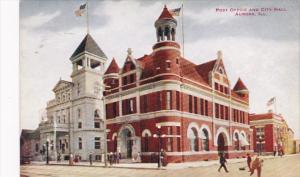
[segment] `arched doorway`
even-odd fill
[[[133,143],[132,138],[132,134],[130,130],[126,128],[122,130],[121,135],[121,151],[122,155],[126,158],[132,158],[132,147]]]
[[[226,135],[224,133],[220,133],[218,136],[217,142],[218,148],[218,153],[221,154],[219,153],[224,153],[226,158],[228,155],[228,143],[226,139]]]

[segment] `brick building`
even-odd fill
[[[249,117],[251,128],[253,128],[253,137],[254,149],[256,152],[260,152],[260,151],[265,154],[270,154],[281,149],[283,149],[284,153],[292,153],[291,149],[293,148],[293,136],[294,136],[292,131],[288,126],[283,116],[282,115],[269,112],[270,113],[258,114],[250,114]]]
[[[105,94],[106,115],[108,134],[108,152],[120,152],[123,158],[136,158],[140,153],[142,162],[156,162],[158,146],[166,151],[167,162],[178,162],[204,160],[217,159],[219,152],[223,152],[230,158],[245,156],[247,152],[253,152],[253,148],[250,142],[252,138],[252,132],[250,128],[248,119],[249,101],[249,91],[240,78],[233,88],[227,76],[220,50],[216,59],[200,64],[195,64],[182,56],[180,51],[181,47],[176,41],[176,32],[177,22],[165,6],[155,25],[157,41],[152,48],[152,53],[135,59],[130,48],[122,67],[119,67],[114,58],[111,62],[104,75],[104,82],[110,89]],[[161,137],[161,144],[156,136],[160,131]]]

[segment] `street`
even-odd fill
[[[240,177],[249,176],[248,169],[242,171],[238,168],[246,166],[246,162],[244,163],[236,163],[228,164],[229,173],[225,173],[223,169],[219,172],[217,171],[218,167],[217,165],[213,165],[205,167],[201,167],[178,169],[159,170],[153,169],[137,169],[115,168],[92,167],[84,166],[70,166],[48,165],[50,166],[42,165],[27,165],[21,166],[21,175],[32,177],[100,177],[98,176],[105,177]],[[300,177],[300,154],[288,156],[265,159],[263,164],[262,177]],[[256,172],[252,176],[256,176]]]

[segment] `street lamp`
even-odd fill
[[[262,153],[262,136],[259,136],[260,150],[259,154],[261,155]]]
[[[49,145],[49,141],[47,138],[46,145],[46,163],[48,166],[49,162],[49,149],[48,151]]]
[[[162,167],[161,166],[161,141],[162,139],[160,138],[165,137],[165,134],[161,134],[161,125],[159,124],[156,125],[157,129],[157,134],[154,134],[153,136],[154,138],[158,138],[158,168]]]
[[[100,100],[102,100],[103,108],[103,114],[104,124],[103,122],[104,130],[104,159],[105,167],[107,167],[107,133],[106,118],[106,112],[105,97],[106,96],[102,95],[102,99]],[[105,91],[109,92],[112,90],[106,90],[106,88],[110,88],[110,86],[106,86],[103,82],[104,90]]]

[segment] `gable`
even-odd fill
[[[213,69],[213,76],[212,76],[215,80],[219,81],[219,82],[229,86],[229,80],[227,76],[226,70],[223,62],[222,59],[218,59],[215,64],[215,65]]]
[[[64,81],[65,80],[60,80],[55,86],[53,89],[54,93],[55,92],[61,89],[68,87],[72,85],[72,82]]]
[[[136,69],[136,64],[131,57],[127,57],[123,66],[122,70],[122,74]]]

